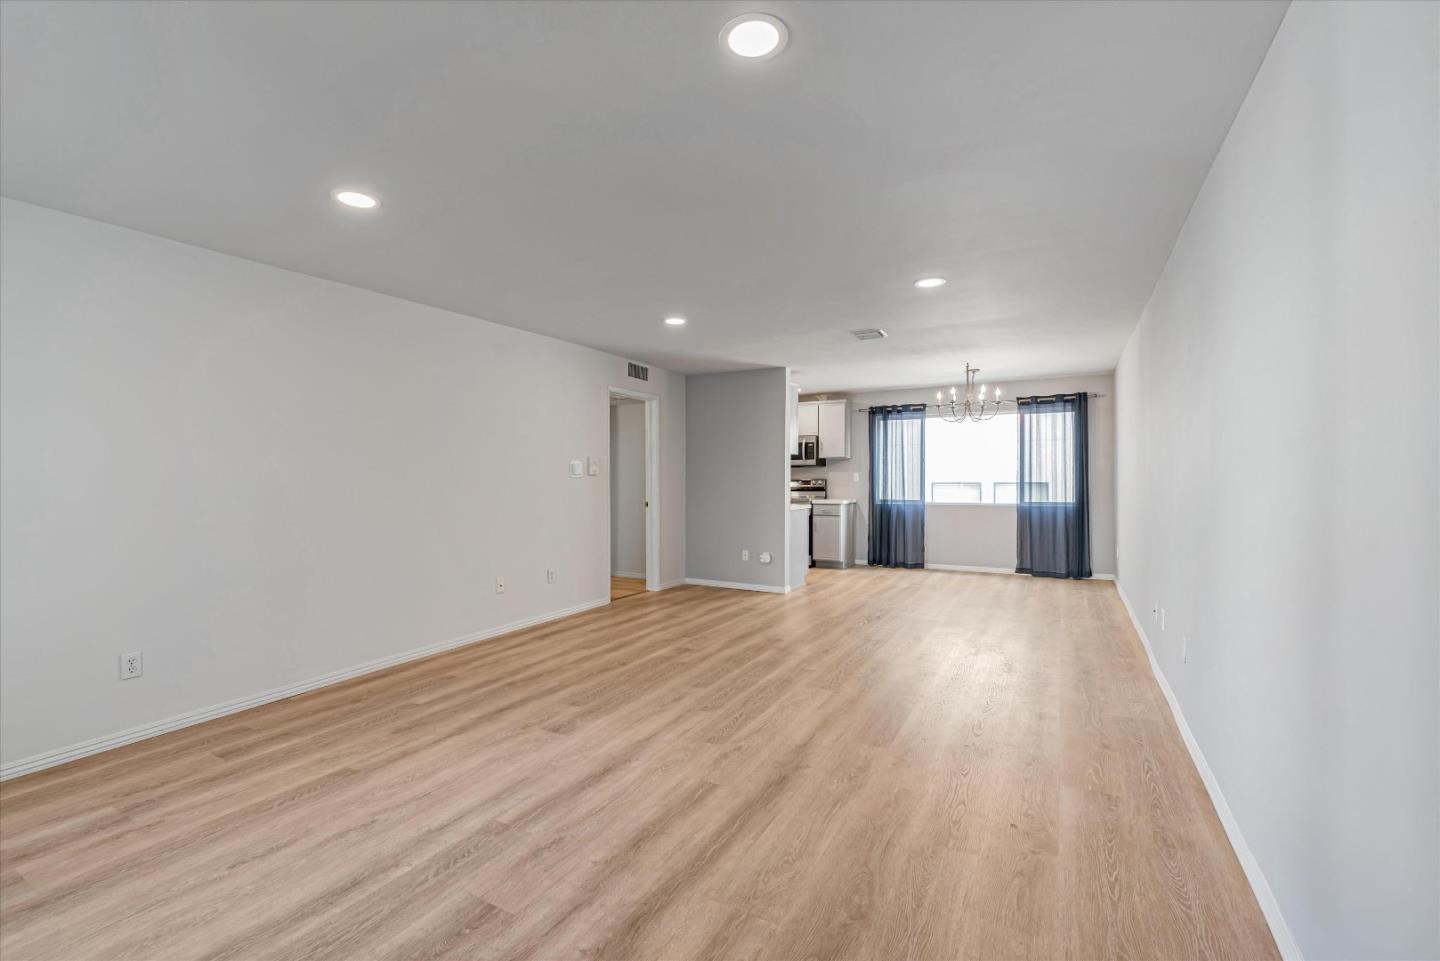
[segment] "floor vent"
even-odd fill
[[[649,377],[649,367],[632,362],[627,362],[627,372],[629,377],[642,381],[648,381]]]
[[[882,329],[873,328],[852,331],[853,336],[862,341],[885,339],[889,335]]]

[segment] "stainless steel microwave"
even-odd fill
[[[826,462],[824,458],[819,456],[819,440],[817,435],[800,435],[798,439],[798,447],[797,452],[792,454],[791,467],[812,467],[825,466]]]

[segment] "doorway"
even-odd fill
[[[618,388],[609,390],[610,461],[610,600],[615,601],[658,589],[658,523],[656,427],[658,397]]]

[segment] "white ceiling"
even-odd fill
[[[991,379],[1111,370],[1284,11],[1284,4],[1215,2],[1055,3],[819,3],[748,0],[738,3],[19,3],[0,4],[0,184],[4,195],[594,346],[683,372],[789,364],[807,391],[951,382],[969,359]],[[748,8],[775,13],[790,25],[790,46],[772,62],[744,62],[720,50],[719,27]],[[385,204],[375,216],[337,209],[329,190],[340,184],[372,188]],[[935,292],[914,290],[913,279],[939,273],[951,282]],[[848,330],[883,326],[890,339],[861,344]],[[691,319],[681,330],[660,323],[672,311]]]

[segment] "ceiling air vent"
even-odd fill
[[[885,339],[888,335],[884,330],[877,328],[871,328],[852,331],[852,333],[858,340],[865,341]]]
[[[632,362],[627,362],[627,372],[629,377],[642,381],[648,381],[649,377],[649,367]]]

